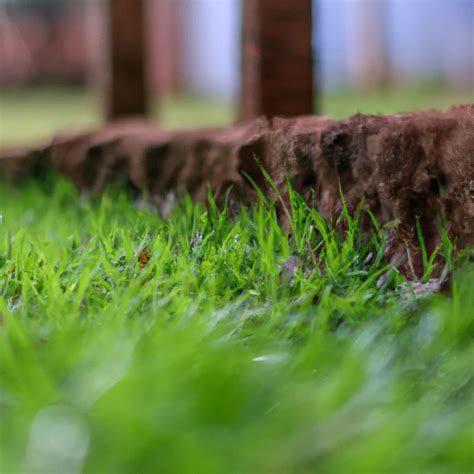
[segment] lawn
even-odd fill
[[[474,267],[466,255],[453,259],[448,240],[438,251],[453,274],[450,293],[433,295],[422,282],[414,285],[383,261],[387,233],[374,222],[372,239],[367,241],[359,231],[358,216],[341,215],[347,231],[342,234],[293,194],[291,210],[291,235],[278,225],[273,204],[262,201],[235,214],[217,210],[211,198],[207,205],[194,204],[185,195],[170,217],[163,221],[151,206],[137,206],[124,190],[110,189],[101,196],[78,195],[69,183],[51,176],[42,183],[26,182],[15,188],[0,184],[0,460],[2,473],[296,473],[347,473],[472,474],[474,465],[474,291]]]
[[[49,138],[59,131],[83,130],[99,126],[101,119],[101,103],[92,92],[73,88],[44,87],[30,90],[0,90],[0,146],[11,145]],[[444,109],[454,104],[474,102],[474,91],[447,89],[435,83],[421,83],[413,86],[368,92],[346,91],[336,91],[323,94],[319,102],[321,113],[336,118],[343,118],[358,112],[372,114],[405,112],[421,109],[439,108]],[[230,103],[189,96],[176,96],[153,103],[151,116],[164,128],[204,127],[231,124],[235,115],[234,106]]]

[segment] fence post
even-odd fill
[[[313,113],[314,94],[313,77],[312,16],[312,0],[243,0],[242,50],[241,59],[241,94],[239,112],[239,120],[247,120],[260,115],[270,116],[293,116]]]
[[[146,73],[146,51],[145,10],[146,0],[107,0],[107,7],[106,12],[108,23],[107,27],[108,35],[108,63],[106,95],[106,112],[108,120],[132,116],[143,116],[147,114],[148,108],[148,93]]]

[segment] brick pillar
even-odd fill
[[[312,0],[243,0],[242,54],[241,75],[241,94],[239,116],[241,120],[247,120],[260,115],[273,116],[294,116],[313,113],[314,88],[313,83],[312,15]]]
[[[148,93],[146,73],[146,53],[145,8],[146,0],[107,0],[108,30],[108,68],[106,94],[107,119],[111,120],[125,117],[146,115],[148,107]]]

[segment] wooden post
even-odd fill
[[[106,11],[108,18],[108,67],[106,94],[107,120],[112,120],[125,117],[146,115],[148,110],[148,93],[146,71],[146,54],[145,9],[146,0],[107,0],[108,9]]]
[[[312,0],[243,0],[242,58],[241,71],[241,94],[239,116],[240,120],[247,120],[260,115],[270,116],[295,116],[313,113],[314,90],[313,81],[312,14]]]

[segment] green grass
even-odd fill
[[[292,236],[277,224],[273,206],[263,201],[233,217],[217,210],[211,198],[208,206],[193,204],[185,196],[170,218],[164,221],[150,208],[137,209],[124,191],[110,190],[100,197],[79,196],[70,185],[56,178],[41,184],[27,183],[15,188],[0,184],[0,459],[2,472],[79,473],[310,473],[471,473],[474,465],[474,315],[474,267],[466,261],[451,261],[448,243],[439,251],[455,269],[451,296],[414,293],[401,275],[383,263],[385,232],[374,225],[373,239],[367,242],[358,231],[357,216],[341,215],[348,232],[340,233],[293,194],[290,209]],[[147,265],[142,253],[146,249],[150,258]]]
[[[0,91],[0,146],[21,143],[49,138],[60,131],[83,130],[97,127],[101,122],[101,104],[92,93],[80,89],[47,87],[33,90]],[[374,114],[403,112],[424,109],[439,108],[444,109],[454,104],[474,102],[474,95],[472,91],[447,89],[433,83],[424,83],[413,86],[368,92],[344,91],[324,94],[320,101],[321,113],[336,118],[342,118],[358,112]],[[158,121],[163,128],[177,128],[202,127],[231,124],[235,116],[234,105],[190,96],[179,96],[165,99],[159,104],[154,102],[152,109],[152,118]]]
[[[408,112],[419,110],[436,109],[444,110],[455,104],[474,103],[474,92],[470,90],[447,89],[433,83],[421,83],[421,84],[394,89],[390,88],[383,90],[366,91],[358,93],[350,90],[324,95],[321,101],[321,105],[323,113],[336,118],[342,118],[357,112],[368,114],[390,114]]]

